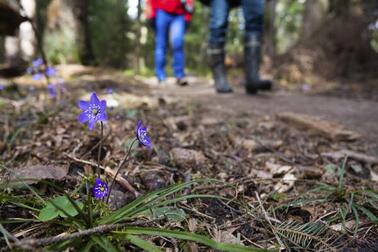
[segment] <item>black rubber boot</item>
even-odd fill
[[[210,45],[208,50],[209,64],[210,67],[212,71],[213,77],[215,84],[216,91],[219,93],[227,93],[234,92],[227,81],[226,72],[224,61],[225,56],[224,47],[222,46]]]
[[[256,94],[258,90],[271,90],[272,86],[272,82],[269,80],[261,80],[259,74],[260,67],[261,61],[261,35],[257,34],[253,34],[245,38],[245,48],[244,52],[245,56],[244,60],[245,68],[245,89],[248,94]]]

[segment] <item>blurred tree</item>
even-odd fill
[[[268,0],[267,2],[266,0],[265,20],[264,29],[265,27],[264,40],[265,50],[267,54],[271,57],[273,57],[276,53],[276,25],[275,27],[276,10],[277,0]]]
[[[92,65],[95,61],[91,40],[91,36],[88,17],[89,4],[90,0],[82,0],[78,1],[73,1],[73,8],[74,16],[76,20],[76,37],[79,53],[80,62],[85,65]]]
[[[121,67],[132,67],[134,60],[128,56],[133,55],[135,51],[130,41],[135,39],[135,32],[133,26],[127,13],[128,7],[127,9],[128,1],[126,0],[91,0],[89,6],[89,25],[91,32],[93,50],[97,63],[104,66]]]
[[[302,38],[308,38],[315,33],[317,29],[319,29],[322,24],[323,23],[327,13],[328,7],[328,0],[306,0],[304,7],[303,14],[303,21],[301,30],[301,34]]]

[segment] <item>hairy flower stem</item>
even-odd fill
[[[100,122],[101,126],[101,131],[100,142],[98,151],[97,166],[97,177],[100,178],[100,166],[101,152],[103,143],[102,138],[103,140],[103,123],[102,121]]]
[[[128,158],[129,158],[133,145],[138,141],[138,139],[134,139],[129,148],[127,153],[124,158],[120,163],[117,168],[116,172],[113,178],[109,188],[109,192],[107,196],[106,203],[108,203],[112,189],[114,185],[116,179],[121,169],[129,160]]]

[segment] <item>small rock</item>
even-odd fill
[[[164,172],[154,170],[156,171],[148,171],[142,174],[141,178],[142,180],[142,184],[145,186],[148,191],[151,191],[165,187],[169,184],[169,178]]]
[[[194,167],[198,167],[204,164],[206,160],[206,158],[202,152],[197,151],[189,149],[179,148],[173,148],[170,152],[173,161],[178,167],[186,169],[192,168]]]
[[[121,191],[113,189],[109,197],[109,205],[111,210],[116,210],[122,207],[128,203],[135,199],[135,197],[132,193],[128,192],[125,193]]]

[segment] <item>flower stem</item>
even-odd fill
[[[109,188],[109,192],[106,201],[106,203],[108,203],[110,195],[116,179],[122,167],[129,161],[128,159],[130,155],[131,151],[131,150],[133,146],[138,140],[139,139],[134,139],[129,148],[127,153],[124,158],[120,163],[117,168],[117,170],[113,178]]]
[[[102,121],[100,122],[101,128],[101,134],[99,147],[98,151],[97,166],[97,175],[99,179],[100,177],[100,166],[101,152],[103,143],[102,138],[103,140],[103,123]]]

